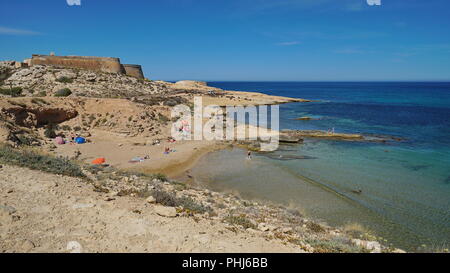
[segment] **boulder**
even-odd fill
[[[357,246],[362,247],[370,251],[372,252],[370,253],[381,253],[381,244],[375,241],[367,241],[358,239],[354,239],[353,238],[352,243]]]
[[[13,222],[14,221],[14,217],[13,215],[16,211],[17,210],[13,207],[4,205],[0,205],[0,226],[2,226],[4,224],[9,224]]]
[[[173,207],[157,206],[155,209],[155,213],[159,215],[164,217],[168,217],[172,218],[177,216],[177,212],[175,208]]]
[[[85,76],[85,80],[91,82],[92,82],[96,81],[97,77],[97,74],[95,73],[90,73],[86,75]]]
[[[77,74],[71,71],[67,70],[64,70],[57,73],[56,74],[56,80],[58,80],[58,81],[66,79],[71,80],[75,79],[77,76]]]
[[[177,101],[172,99],[168,99],[170,100],[165,101],[163,104],[170,107],[174,107],[174,106],[178,105]]]
[[[21,252],[27,253],[31,251],[31,250],[35,248],[35,244],[31,241],[26,239],[21,242],[20,243],[19,248]]]
[[[260,223],[259,225],[258,223],[258,229],[265,232],[268,231],[273,231],[277,230],[277,227],[264,223]]]
[[[303,139],[301,137],[281,132],[279,136],[279,142],[284,143],[299,143],[303,142]]]
[[[156,203],[156,199],[152,196],[149,196],[146,200],[146,202],[152,204]]]

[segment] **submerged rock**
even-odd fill
[[[299,143],[303,142],[303,139],[300,137],[292,134],[288,134],[286,133],[280,132],[279,138],[279,142],[284,143]]]
[[[296,118],[296,120],[304,121],[317,120],[311,117],[305,116],[304,116],[302,117]]]
[[[313,159],[317,159],[314,157],[307,156],[295,155],[288,155],[270,154],[265,155],[265,156],[274,160],[279,160],[283,161],[294,160]]]

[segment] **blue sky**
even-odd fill
[[[30,57],[32,53],[47,54],[52,51],[59,55],[78,55],[120,57],[123,63],[143,64],[145,75],[151,79],[172,80],[190,79],[203,80],[296,81],[435,80],[450,80],[450,0],[381,0],[382,6],[368,6],[365,0],[148,0],[108,0],[81,0],[81,6],[69,6],[65,0],[0,0],[0,59],[11,59],[20,60]]]

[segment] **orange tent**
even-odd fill
[[[94,160],[93,159],[92,164],[96,165],[100,165],[105,163],[106,161],[106,159],[104,158],[98,158]]]

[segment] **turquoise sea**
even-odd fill
[[[307,216],[319,219],[331,225],[341,226],[351,223],[359,223],[395,246],[414,251],[424,246],[437,248],[448,247],[450,242],[450,83],[370,82],[212,82],[208,85],[230,90],[256,91],[269,94],[318,100],[310,103],[291,103],[280,106],[280,129],[315,129],[326,130],[334,128],[336,132],[389,135],[404,138],[403,142],[365,143],[318,140],[306,140],[304,144],[283,146],[273,154],[257,154],[251,162],[245,159],[246,150],[234,149],[212,153],[202,159],[193,172],[198,181],[216,190],[239,192],[243,197],[264,200],[300,207]],[[311,157],[312,159],[280,160],[279,155],[294,158],[299,155]],[[314,117],[318,120],[300,121],[295,119],[304,116]],[[360,195],[353,190],[362,190]]]

